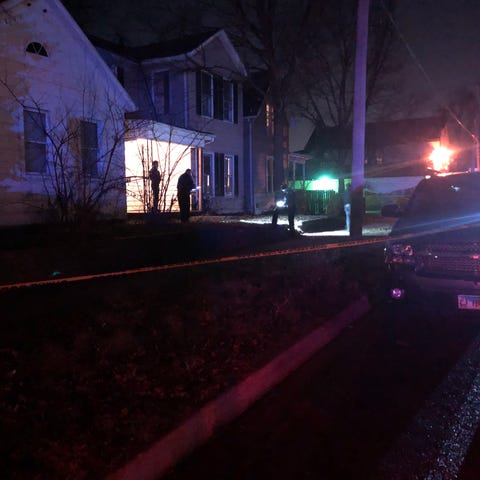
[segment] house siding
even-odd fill
[[[49,174],[26,174],[25,169],[23,122],[23,105],[45,113],[49,127],[56,126],[53,136],[66,135],[68,123],[71,119],[92,119],[100,124],[99,150],[106,153],[111,146],[110,142],[114,131],[121,131],[125,110],[133,106],[119,86],[115,88],[99,66],[100,61],[95,51],[85,47],[89,43],[72,27],[76,26],[59,2],[55,0],[46,0],[42,2],[17,2],[10,7],[8,2],[3,3],[13,21],[2,24],[0,31],[0,61],[7,85],[0,85],[0,138],[2,146],[0,150],[0,224],[7,225],[43,222],[47,217],[49,199],[56,197]],[[124,188],[120,185],[105,196],[100,208],[104,214],[117,217],[125,215],[126,208]],[[124,174],[124,163],[123,142],[119,142],[112,157],[111,172],[112,178],[122,178]],[[25,48],[32,41],[40,42],[48,53],[46,57],[26,52]],[[53,144],[47,144],[51,160]]]
[[[213,154],[227,154],[235,157],[235,191],[233,196],[219,195],[209,198],[209,210],[218,213],[242,213],[245,208],[245,202],[243,148],[243,122],[241,78],[244,72],[238,72],[238,66],[231,58],[232,53],[219,38],[214,36],[212,40],[208,40],[192,54],[178,55],[172,58],[152,58],[136,62],[129,61],[119,56],[100,49],[106,62],[112,65],[121,65],[125,70],[125,87],[137,104],[139,110],[132,116],[137,119],[151,120],[191,130],[202,135],[206,134],[216,139],[202,148],[203,152]],[[196,75],[201,69],[226,80],[235,82],[235,90],[236,110],[235,121],[226,121],[202,116],[197,113],[197,88]],[[152,94],[152,81],[154,72],[169,71],[169,108],[167,113],[158,109]],[[202,180],[200,154],[201,150],[196,150],[191,166],[202,193]]]

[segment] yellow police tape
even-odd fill
[[[380,238],[376,237],[371,239],[364,239],[324,244],[320,245],[288,249],[269,251],[255,253],[200,260],[133,269],[121,271],[58,278],[43,280],[0,285],[0,291],[39,286],[54,285],[64,283],[71,283],[97,279],[123,276],[135,274],[160,271],[222,263],[253,259],[278,256],[313,252],[334,249],[352,247],[385,242],[385,237]]]

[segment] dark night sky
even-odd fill
[[[396,19],[398,28],[415,57],[415,60],[408,54],[405,44],[402,48],[406,58],[404,72],[409,90],[421,99],[429,99],[428,108],[442,104],[439,95],[457,87],[467,86],[471,87],[480,81],[480,0],[398,0]],[[130,25],[137,28],[144,14],[154,28],[160,28],[166,16],[167,7],[180,7],[184,13],[184,22],[199,22],[199,15],[192,10],[186,7],[192,0],[118,0],[114,3],[107,0],[92,0],[92,4],[98,11],[99,15],[89,15],[90,27],[97,24],[99,31],[112,30],[111,25],[116,24],[118,30]],[[67,7],[80,0],[65,0]],[[79,22],[82,17],[72,12]],[[420,70],[419,65],[424,70],[429,79]],[[193,0],[194,5],[199,5],[199,1]]]
[[[406,69],[406,74],[410,81],[411,88],[427,95],[437,89],[441,93],[454,88],[465,86],[471,87],[480,81],[480,2],[476,0],[400,0],[398,14],[398,25],[414,55],[427,74],[432,84],[427,81],[414,60],[408,58],[409,63]]]

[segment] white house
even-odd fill
[[[104,215],[120,217],[126,214],[124,144],[125,114],[137,109],[127,92],[59,0],[2,0],[0,6],[0,225],[42,222],[52,213],[66,219],[98,208]]]
[[[159,160],[159,166],[164,179],[160,186],[162,209],[175,211],[179,208],[175,201],[176,178],[188,168],[192,170],[198,189],[196,197],[199,209],[207,209],[215,213],[239,213],[245,210],[245,192],[244,175],[242,82],[246,75],[245,68],[224,30],[208,33],[153,45],[131,48],[116,45],[97,39],[92,39],[104,59],[117,76],[138,106],[138,111],[127,116],[131,130],[127,142],[126,155],[127,175],[130,180],[127,190],[129,194],[128,209],[133,212],[148,208],[148,182],[143,181],[153,160]]]

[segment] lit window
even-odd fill
[[[32,42],[27,45],[26,50],[27,52],[38,55],[46,57],[48,57],[47,51],[46,50],[42,44],[38,42]]]
[[[46,171],[47,159],[47,146],[46,123],[46,116],[44,113],[36,111],[24,110],[24,128],[25,150],[25,171],[31,173],[42,173]]]
[[[86,175],[97,176],[98,174],[98,142],[97,123],[86,121],[80,121],[80,154],[83,170]]]
[[[203,171],[203,191],[204,195],[208,197],[210,196],[214,196],[214,192],[213,188],[214,186],[213,176],[214,170],[212,167],[213,159],[213,155],[210,153],[204,153],[202,157]]]
[[[232,196],[234,193],[234,157],[231,155],[224,155],[224,192],[225,196]]]
[[[265,108],[266,118],[266,127],[268,132],[272,135],[274,134],[274,110],[273,106],[267,103]]]

